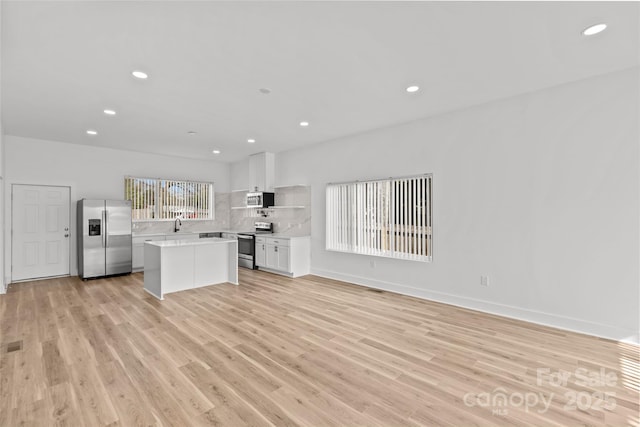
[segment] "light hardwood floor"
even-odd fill
[[[142,290],[142,274],[83,282],[74,277],[11,285],[6,295],[0,296],[0,426],[38,425],[101,426],[175,425],[280,426],[587,425],[639,425],[639,347],[471,311],[312,276],[294,279],[241,269],[240,287],[224,284],[168,295],[165,301],[159,302]],[[555,376],[539,375],[538,369],[570,373],[565,385],[554,385]],[[608,375],[608,384],[581,384],[580,378],[597,373]],[[502,392],[508,400],[505,405],[489,405]],[[540,398],[550,403],[547,411]]]

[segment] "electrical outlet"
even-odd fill
[[[489,276],[481,276],[480,281],[480,285],[483,286],[488,286],[489,284]]]

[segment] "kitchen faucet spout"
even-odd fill
[[[174,227],[174,232],[178,232],[180,229],[182,224],[180,218],[178,217],[175,218]]]

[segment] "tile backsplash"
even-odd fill
[[[231,209],[235,207],[245,207],[247,192],[215,193],[215,220],[183,220],[181,230],[196,232],[232,230],[239,231],[246,231],[253,230],[255,221],[263,221],[272,222],[274,226],[274,232],[294,236],[311,234],[311,189],[307,186],[288,186],[275,189],[275,205],[285,208],[267,209]],[[174,221],[134,221],[132,227],[133,233],[138,234],[167,233],[173,232],[174,226]]]
[[[231,209],[231,228],[235,230],[253,230],[255,221],[265,221],[273,223],[275,233],[285,234],[293,236],[311,235],[311,190],[309,186],[289,186],[275,188],[275,205],[282,208],[272,209]],[[231,207],[241,207],[245,205],[246,192],[232,192],[231,197]]]

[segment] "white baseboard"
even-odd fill
[[[312,268],[311,274],[332,279],[339,280],[359,285],[438,302],[520,320],[542,325],[633,344],[640,344],[640,333],[636,331],[588,321],[506,305],[483,300],[465,297],[423,289],[347,274],[322,269]]]

